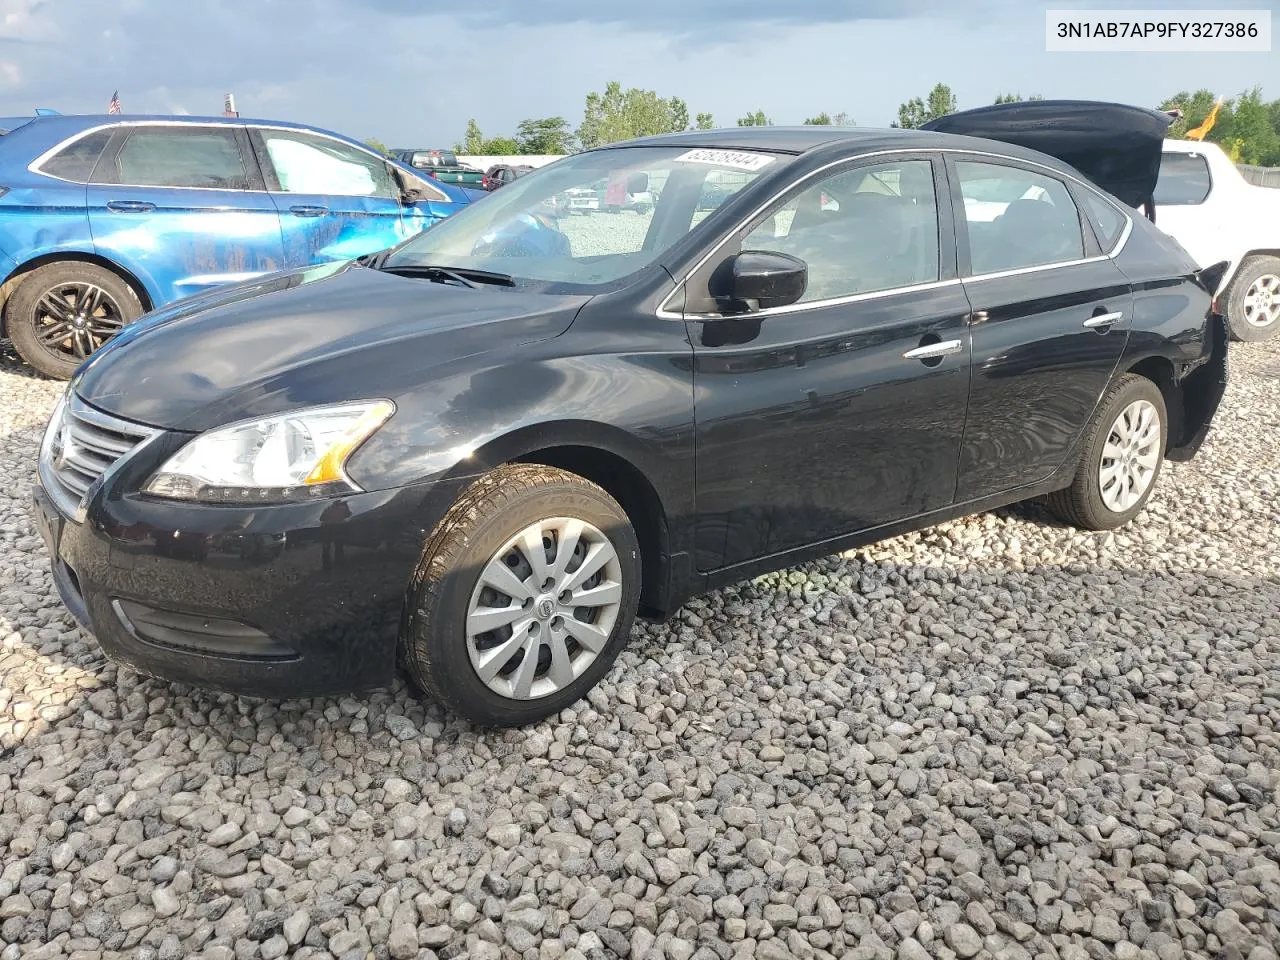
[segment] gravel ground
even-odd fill
[[[1280,936],[1280,402],[1280,343],[1236,349],[1230,392],[1206,450],[1193,464],[1168,465],[1155,500],[1134,526],[1110,535],[1079,534],[1052,524],[1034,506],[982,515],[700,597],[667,626],[637,626],[630,650],[589,701],[532,730],[481,734],[398,687],[365,698],[258,704],[145,680],[110,665],[58,605],[25,501],[38,434],[59,387],[0,364],[3,488],[0,492],[0,924],[0,957],[253,958],[733,958],[1275,958]]]

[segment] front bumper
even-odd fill
[[[276,698],[328,695],[384,686],[392,680],[406,592],[427,535],[466,482],[452,481],[311,503],[250,507],[173,503],[94,488],[81,523],[61,512],[42,484],[32,490],[36,520],[51,557],[55,584],[66,606],[112,659],[147,675],[241,695]]]

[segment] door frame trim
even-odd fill
[[[753,318],[793,312],[944,286],[957,283],[1032,273],[1114,259],[1123,251],[1133,230],[1132,216],[1087,182],[1045,164],[999,154],[961,148],[895,148],[845,157],[826,164],[785,185],[724,233],[721,239],[682,276],[655,311],[659,319],[696,321],[710,319],[733,319],[720,314],[693,314],[669,309],[669,304],[685,293],[685,285],[739,232],[768,208],[799,185],[835,167],[852,162],[876,157],[909,154],[941,155],[945,162],[952,153],[987,158],[1038,168],[1056,178],[1069,181],[1096,192],[1124,214],[1126,222],[1119,239],[1109,253],[1074,260],[983,274],[966,276],[962,273],[956,278],[929,283],[765,309],[743,316]],[[953,223],[956,219],[954,197],[951,202]]]

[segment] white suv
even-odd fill
[[[1280,190],[1247,183],[1235,165],[1216,144],[1168,139],[1164,144],[1160,175],[1155,192],[1156,225],[1177,240],[1202,267],[1225,260],[1231,263],[1216,294],[1219,307],[1226,315],[1234,338],[1256,342],[1280,335]]]

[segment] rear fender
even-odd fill
[[[1184,417],[1183,441],[1178,447],[1170,447],[1166,454],[1167,459],[1177,462],[1189,461],[1196,455],[1203,443],[1225,392],[1228,380],[1227,352],[1230,337],[1226,318],[1219,313],[1213,311],[1209,316],[1209,329],[1212,346],[1208,359],[1185,376],[1180,383],[1183,401]],[[1205,270],[1215,270],[1219,264]]]
[[[1194,277],[1197,283],[1212,297],[1216,295],[1226,274],[1231,267],[1231,261],[1224,260],[1195,271]]]

